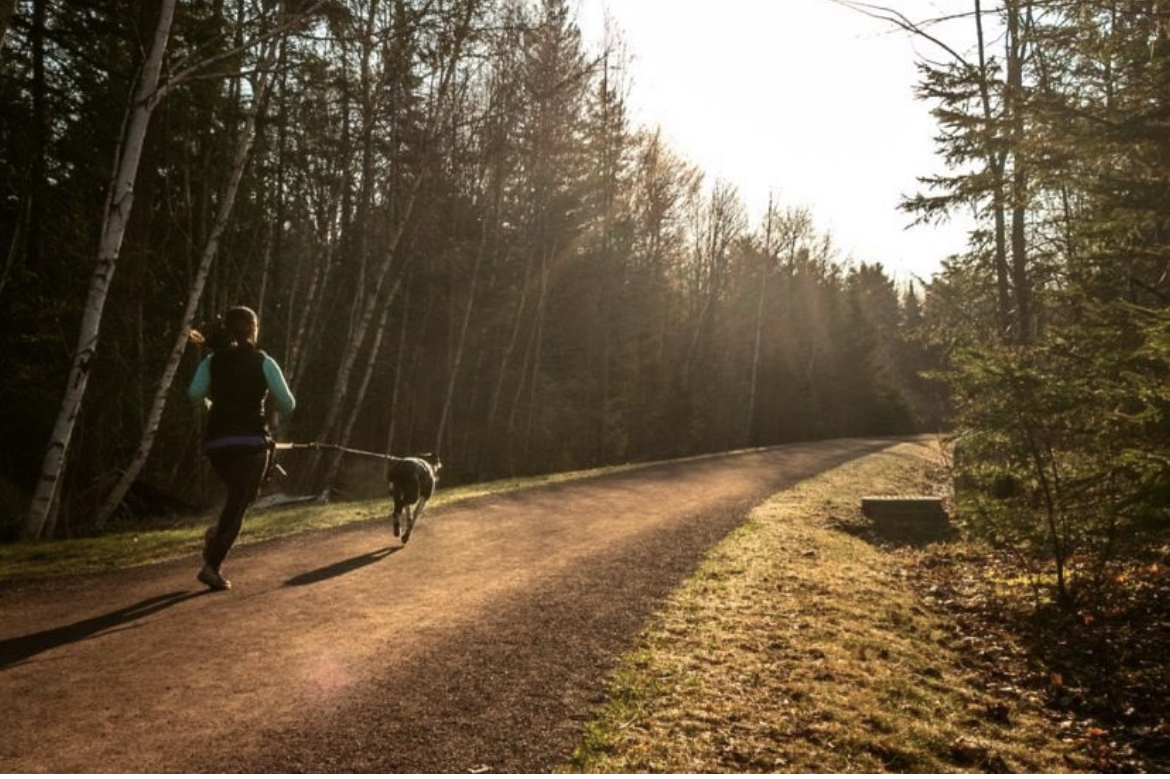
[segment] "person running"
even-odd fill
[[[259,326],[257,314],[249,308],[237,305],[201,331],[192,329],[190,338],[211,351],[199,364],[186,393],[192,402],[209,408],[204,439],[204,450],[213,469],[226,486],[227,496],[217,522],[206,530],[202,556],[205,563],[196,576],[199,581],[214,590],[229,590],[232,583],[221,574],[221,567],[240,531],[245,513],[257,496],[270,462],[272,452],[264,402],[270,393],[281,413],[290,414],[295,406],[295,400],[277,363],[256,346]]]

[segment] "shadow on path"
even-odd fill
[[[131,623],[193,598],[201,596],[211,591],[202,589],[197,591],[181,591],[152,597],[130,606],[64,626],[0,641],[0,670],[9,667],[48,650],[87,639],[115,629],[123,629]]]
[[[392,546],[344,560],[295,576],[286,581],[284,586],[305,586],[347,574],[385,558],[401,549],[401,546]]]

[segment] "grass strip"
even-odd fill
[[[935,444],[903,444],[805,481],[757,508],[744,526],[725,539],[649,625],[613,676],[607,700],[584,729],[581,743],[561,770],[574,773],[863,772],[1067,772],[1084,768],[1033,703],[988,684],[966,660],[959,632],[911,591],[896,549],[880,549],[841,529],[864,525],[859,508],[862,495],[921,493],[941,455]]]
[[[130,568],[198,554],[201,549],[205,530],[213,521],[213,513],[164,520],[166,527],[149,525],[125,532],[112,532],[99,536],[38,542],[17,542],[0,545],[0,581],[47,578]],[[249,511],[236,545],[240,546],[313,530],[325,529],[389,516],[391,502],[388,498],[334,503],[307,502]],[[429,504],[432,510],[437,507],[484,496],[587,478],[604,473],[643,467],[637,464],[532,477],[501,480],[438,490]]]

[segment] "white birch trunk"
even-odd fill
[[[188,341],[188,333],[200,305],[211,267],[218,253],[219,243],[228,225],[254,139],[257,114],[263,101],[277,48],[277,38],[265,42],[265,50],[257,79],[253,87],[253,95],[239,137],[227,183],[211,230],[189,291],[185,311],[162,375],[159,380],[139,444],[131,461],[98,511],[95,522],[98,529],[102,529],[122,501],[134,480],[138,477],[148,458],[158,431],[169,394]]]
[[[432,450],[436,452],[442,451],[441,443],[450,414],[465,349],[473,311],[475,305],[482,261],[486,250],[487,228],[485,223],[476,256],[469,287],[467,304],[464,310],[460,329],[455,346],[447,387]]]
[[[369,330],[373,317],[391,268],[394,255],[409,222],[425,176],[425,166],[418,174],[411,185],[402,213],[386,248],[371,291],[365,297],[360,316],[350,337],[330,396],[332,400],[316,441],[329,442],[338,426],[343,406],[348,400],[348,389],[354,367]],[[442,109],[451,83],[461,58],[462,45],[467,35],[473,13],[477,3],[471,0],[465,7],[460,26],[455,33],[452,50],[440,68],[436,79],[430,111],[423,134],[423,138],[433,138],[440,123]],[[321,464],[321,449],[313,449],[308,468],[309,478],[314,478]],[[344,438],[335,442],[343,446],[348,442]]]
[[[367,391],[373,375],[375,366],[385,332],[391,305],[401,285],[400,278],[390,293],[382,309],[378,324],[375,329],[373,341],[370,348],[359,387],[350,405],[350,409],[339,436],[339,441],[348,442],[361,411]],[[333,484],[337,477],[343,453],[338,451],[331,458],[325,481],[329,484]]]
[[[409,221],[423,177],[419,176],[415,181],[408,196],[404,212],[390,240],[371,291],[366,296],[354,331],[349,340],[330,395],[332,400],[316,441],[346,445],[345,440],[331,441],[338,424],[343,406],[348,400],[348,390],[353,370],[372,321],[386,281],[389,276],[394,254]],[[313,449],[307,473],[313,474],[318,470],[321,460],[321,449]]]
[[[404,296],[402,321],[390,398],[388,406],[390,410],[390,422],[387,430],[385,452],[392,453],[395,440],[396,426],[396,416],[393,412],[397,407],[406,360],[410,322],[409,318],[410,304],[410,281],[409,274],[404,282]],[[387,477],[389,468],[389,462],[387,462]]]
[[[23,527],[23,538],[38,541],[58,497],[61,479],[73,432],[84,398],[99,337],[104,308],[133,203],[133,189],[151,116],[160,96],[158,88],[162,63],[167,46],[177,0],[161,0],[158,21],[151,47],[141,73],[133,106],[122,144],[101,233],[96,266],[91,277],[76,347],[62,404],[50,436],[40,475]]]
[[[289,316],[286,332],[290,334],[284,366],[291,380],[294,396],[299,389],[299,382],[302,375],[301,366],[307,363],[321,328],[320,309],[331,281],[334,253],[337,243],[337,234],[340,230],[338,223],[338,205],[341,199],[342,186],[340,182],[327,209],[327,216],[318,231],[321,243],[320,256],[314,268],[303,297],[304,304],[287,306]],[[295,327],[292,319],[295,311],[300,314]],[[294,281],[293,290],[300,285]]]

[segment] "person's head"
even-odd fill
[[[258,316],[252,309],[242,306],[237,306],[228,309],[223,318],[224,329],[228,332],[229,342],[240,344],[248,343],[255,345],[258,334]]]
[[[235,306],[205,325],[190,331],[189,336],[193,342],[201,344],[214,351],[237,345],[255,345],[258,334],[258,316],[252,309],[242,306]]]

